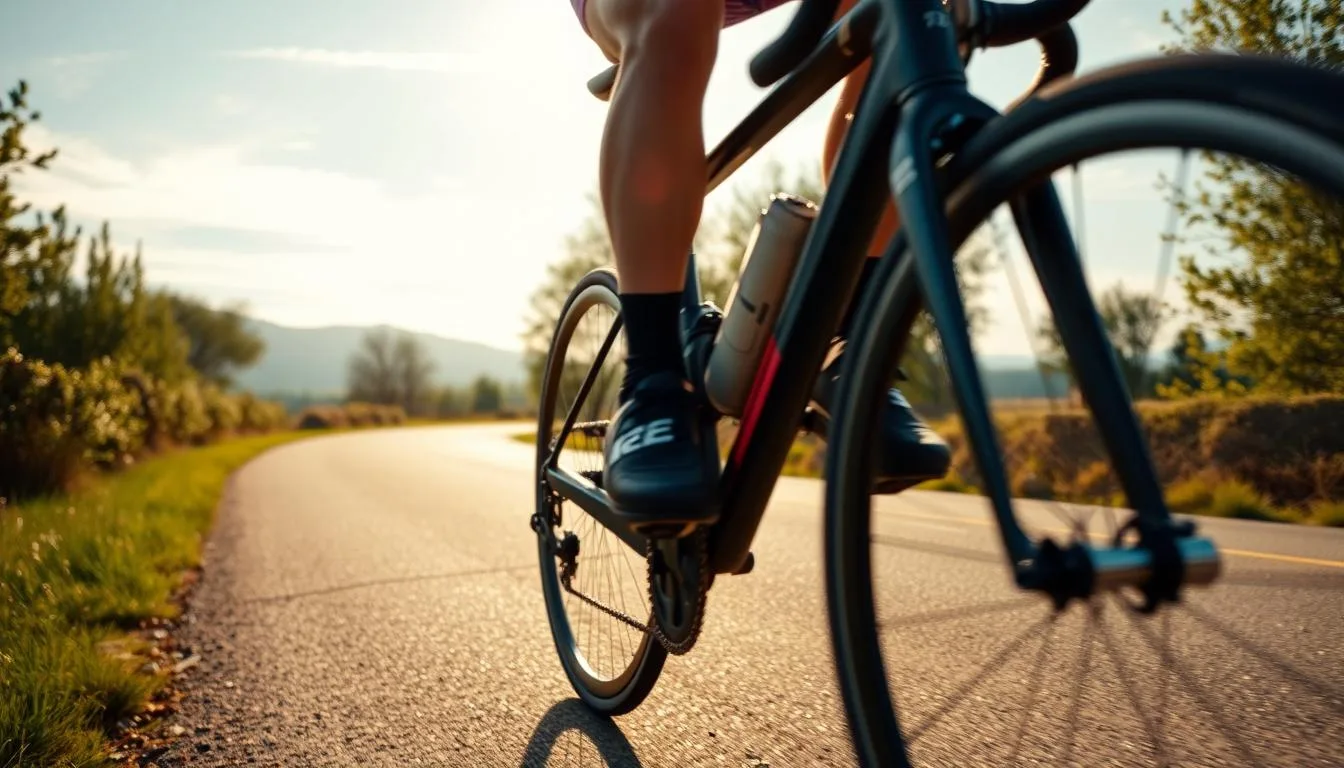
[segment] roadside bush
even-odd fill
[[[978,493],[978,489],[969,484],[954,471],[950,471],[947,476],[922,483],[916,488],[923,490],[973,494]]]
[[[161,384],[156,394],[161,411],[160,421],[167,437],[174,443],[181,445],[195,445],[204,441],[210,430],[211,422],[200,388],[194,381],[188,381],[178,385]]]
[[[10,348],[0,358],[0,494],[7,496],[27,496],[70,487],[84,469],[117,467],[131,462],[143,444],[145,421],[138,416],[140,402],[121,382],[121,374],[112,364],[102,360],[82,371],[69,371],[62,366],[27,360],[17,349]]]
[[[1278,512],[1264,496],[1246,483],[1240,481],[1232,480],[1221,483],[1213,489],[1209,505],[1202,513],[1213,516],[1242,519],[1275,521],[1284,520],[1285,516]]]
[[[192,446],[244,429],[261,433],[285,426],[283,407],[248,395],[230,395],[210,386],[203,388],[193,380],[173,385],[153,381],[103,358],[80,370],[27,358],[12,347],[0,355],[0,497],[28,497],[69,489],[86,471],[115,469],[128,465],[147,450],[155,450],[167,442]]]
[[[284,407],[280,403],[262,400],[250,393],[243,393],[237,397],[240,414],[240,422],[238,427],[242,432],[251,433],[264,433],[285,427],[287,416]]]
[[[1205,476],[1197,476],[1180,481],[1166,488],[1165,493],[1165,499],[1170,510],[1175,513],[1184,514],[1198,514],[1211,507],[1213,499],[1215,483]]]
[[[209,421],[208,438],[214,440],[236,433],[242,424],[242,412],[237,398],[227,395],[214,386],[206,386],[201,389],[202,399],[206,416]]]
[[[353,401],[342,405],[322,405],[310,406],[300,413],[298,420],[298,428],[305,429],[359,428],[404,425],[408,419],[403,407]]]
[[[1319,502],[1338,502],[1344,494],[1344,395],[1319,395],[1288,398],[1193,399],[1176,402],[1141,402],[1138,409],[1159,476],[1175,511],[1264,519],[1318,519],[1307,510]],[[1088,503],[1112,503],[1121,493],[1100,439],[1088,414],[1077,411],[999,414],[997,421],[1014,494]],[[953,472],[974,486],[981,483],[968,445],[955,419],[936,425],[954,449]]]
[[[298,428],[306,430],[311,429],[329,429],[342,428],[348,425],[345,412],[340,406],[332,405],[315,405],[304,409],[300,414],[298,420]]]
[[[1344,527],[1344,501],[1317,501],[1309,507],[1309,521],[1318,525],[1334,527]]]

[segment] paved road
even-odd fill
[[[316,439],[274,450],[244,469],[234,480],[207,550],[207,569],[184,634],[204,658],[177,719],[188,734],[159,765],[560,766],[836,766],[853,764],[831,668],[819,567],[820,484],[787,478],[780,482],[760,535],[755,573],[719,580],[711,594],[706,631],[692,655],[671,659],[654,694],[634,713],[611,722],[591,716],[575,699],[555,656],[544,612],[530,530],[529,447],[504,439],[509,429],[493,426],[386,431]],[[979,499],[942,494],[912,493],[885,501],[879,527],[885,631],[917,757],[929,765],[1343,765],[1344,749],[1344,532],[1211,520],[1208,529],[1230,553],[1223,584],[1195,595],[1167,621],[1135,621],[1110,602],[1096,616],[1077,609],[1050,623],[1041,604],[1010,589]],[[1048,527],[1048,511],[1032,517]]]

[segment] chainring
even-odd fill
[[[708,553],[708,537],[706,529],[702,528],[688,536],[676,539],[650,540],[646,556],[649,599],[652,610],[651,629],[668,652],[677,655],[684,654],[695,645],[702,627],[708,592],[713,580]]]

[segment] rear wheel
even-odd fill
[[[1307,764],[1329,759],[1311,744],[1283,744],[1281,734],[1301,733],[1303,723],[1326,745],[1344,739],[1337,694],[1344,679],[1322,659],[1338,654],[1322,643],[1300,648],[1308,628],[1275,643],[1264,634],[1282,624],[1245,611],[1250,594],[1233,578],[1148,617],[1114,594],[1084,600],[1083,609],[1058,612],[1048,602],[1017,594],[999,569],[981,590],[964,587],[975,569],[1006,567],[1001,545],[983,513],[951,514],[952,500],[874,501],[869,495],[867,422],[888,386],[915,319],[908,300],[917,294],[914,266],[909,258],[887,262],[865,298],[866,324],[851,341],[827,468],[825,563],[833,650],[855,749],[863,765],[958,764]],[[1176,57],[1103,72],[1056,89],[987,127],[946,168],[953,242],[960,248],[998,208],[1066,169],[1078,180],[1080,164],[1110,154],[1170,147],[1180,158],[1175,177],[1183,179],[1190,154],[1242,175],[1207,175],[1198,203],[1217,198],[1219,182],[1232,190],[1299,183],[1309,216],[1288,210],[1281,237],[1300,236],[1338,253],[1344,238],[1344,80],[1326,72],[1263,60],[1226,57]],[[1051,501],[1013,502],[1017,518],[1034,541],[1048,535],[1105,544],[1122,536],[1123,498],[1114,501],[1087,505]],[[1312,635],[1332,636],[1341,628],[1339,616],[1314,618],[1310,595],[1289,590],[1275,610],[1300,612]],[[1057,430],[1087,428],[1100,409],[1132,408],[1127,402],[1079,403],[1045,417]],[[1119,463],[1148,460],[1134,455],[1110,460],[1099,451],[1093,481],[1103,494]],[[1185,646],[1167,636],[1172,630],[1193,632]],[[1021,476],[1046,475],[1051,468],[1033,467]],[[1083,210],[1075,205],[1072,224],[1079,231]],[[930,607],[902,610],[918,597]],[[938,627],[951,628],[951,638],[936,637]],[[899,584],[879,584],[900,570]],[[1163,727],[1172,709],[1181,722]],[[1199,715],[1182,718],[1177,704]],[[1091,724],[1093,738],[1077,732]],[[1252,623],[1234,630],[1239,617]]]
[[[648,624],[651,615],[645,553],[635,551],[573,503],[565,502],[539,479],[533,527],[538,528],[538,550],[543,591],[554,642],[567,677],[585,704],[605,714],[623,714],[637,707],[651,691],[662,670],[668,652],[653,637],[582,599],[576,592]],[[577,406],[577,422],[558,454],[558,466],[601,486],[605,429],[617,407],[617,395],[624,371],[624,343],[619,326],[620,308],[616,275],[608,269],[592,271],[577,283],[560,314],[543,377],[538,418],[536,476],[540,478],[568,414]],[[594,364],[599,370],[588,392],[580,398],[581,386]]]

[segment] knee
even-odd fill
[[[723,0],[644,0],[624,4],[633,17],[627,20],[622,56],[623,63],[632,64],[641,59],[648,59],[677,64],[682,67],[704,69],[706,77],[713,66],[724,10]]]

